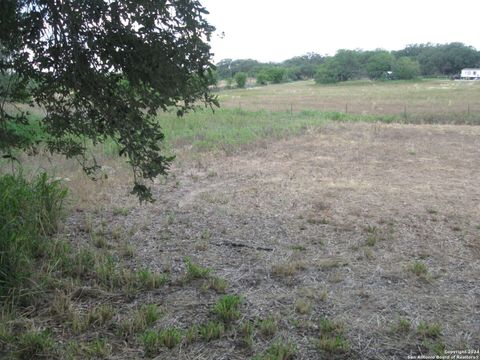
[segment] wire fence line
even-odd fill
[[[316,102],[299,103],[289,102],[280,103],[276,102],[226,101],[221,104],[222,107],[231,108],[237,108],[241,110],[254,111],[289,112],[293,115],[304,112],[342,113],[354,116],[355,115],[383,117],[392,117],[399,121],[403,121],[411,123],[431,123],[460,124],[480,125],[480,103],[448,105],[430,104],[388,103],[382,104],[366,105],[362,103],[354,102],[336,103],[336,104]]]

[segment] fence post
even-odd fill
[[[345,113],[348,114],[348,103],[346,103],[345,108]]]
[[[407,106],[408,105],[404,104],[404,119],[407,120]]]

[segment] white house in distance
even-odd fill
[[[461,70],[461,79],[468,80],[480,80],[480,68],[466,68]]]

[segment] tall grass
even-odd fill
[[[35,260],[43,254],[49,237],[57,228],[57,223],[61,214],[63,201],[66,195],[66,191],[58,181],[51,181],[44,172],[29,182],[22,174],[14,175],[5,175],[0,178],[0,298],[10,295],[17,290],[28,286],[28,280],[34,268]]]

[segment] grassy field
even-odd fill
[[[223,107],[256,110],[288,111],[292,109],[296,112],[306,110],[346,112],[355,114],[374,115],[393,115],[404,117],[406,111],[407,116],[413,121],[429,121],[433,122],[461,120],[468,113],[480,112],[480,83],[476,82],[441,80],[421,80],[417,81],[396,81],[384,82],[358,81],[319,86],[312,81],[306,81],[260,87],[223,91],[218,95]]]
[[[55,156],[22,157],[26,176],[45,170],[62,180],[54,183],[39,177],[31,198],[20,181],[21,189],[4,193],[0,216],[16,212],[9,222],[13,233],[24,226],[23,205],[35,203],[29,216],[35,219],[35,227],[24,228],[27,234],[43,233],[45,223],[59,219],[58,203],[67,202],[56,235],[36,238],[30,262],[19,258],[18,264],[35,270],[19,289],[4,298],[0,320],[0,358],[105,359],[246,359],[269,360],[308,359],[405,359],[408,355],[443,354],[448,350],[475,350],[480,348],[480,288],[478,280],[480,265],[480,188],[480,127],[465,125],[477,122],[480,84],[437,81],[376,83],[362,82],[318,87],[309,81],[218,93],[223,106],[213,114],[205,109],[178,119],[169,113],[158,116],[167,137],[166,150],[178,155],[168,178],[156,179],[152,187],[158,202],[141,206],[129,193],[132,177],[111,143],[93,149],[108,177],[93,183],[82,174],[75,162]],[[66,200],[59,183],[71,190]],[[404,102],[412,112],[404,116]],[[53,206],[45,192],[53,193]],[[10,171],[7,162],[1,172]]]

